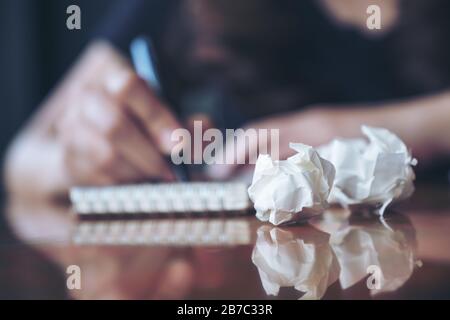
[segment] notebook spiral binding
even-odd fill
[[[174,213],[193,214],[210,213],[231,212],[244,214],[252,207],[247,192],[247,185],[242,183],[188,182],[190,183],[172,183],[101,187],[75,187],[70,192],[70,199],[75,211],[80,215],[129,214],[161,214]]]
[[[80,245],[155,245],[178,246],[201,245],[207,246],[222,245],[242,245],[249,244],[251,240],[250,226],[248,221],[242,218],[222,219],[170,219],[148,220],[90,221],[82,222],[78,224],[73,235],[73,243]]]

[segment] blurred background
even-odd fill
[[[151,35],[159,54],[164,85],[175,109],[201,108],[212,101],[232,100],[243,111],[241,118],[233,117],[227,124],[236,127],[252,118],[294,110],[316,104],[332,104],[337,107],[341,104],[377,102],[439,92],[450,86],[449,33],[450,13],[448,1],[394,1],[398,6],[393,9],[387,5],[386,24],[395,19],[395,26],[388,31],[368,35],[363,29],[339,22],[340,16],[358,25],[358,18],[346,17],[346,13],[338,10],[334,19],[326,15],[323,5],[331,1],[277,1],[263,0],[235,1],[217,0],[213,1],[97,0],[0,0],[0,29],[0,102],[2,107],[0,145],[2,156],[14,136],[58,82],[91,40],[101,38],[108,39],[125,53],[132,38],[139,34]],[[82,14],[82,30],[69,31],[66,27],[66,8],[73,3],[81,7]],[[447,177],[448,159],[433,162],[433,168],[421,177]],[[347,7],[365,10],[350,0]],[[361,10],[364,23],[367,16]]]

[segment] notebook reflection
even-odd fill
[[[75,244],[80,245],[88,245],[92,244],[99,245],[152,245],[183,246],[202,245],[207,246],[242,245],[249,244],[251,240],[250,226],[247,220],[241,219],[221,219],[180,219],[140,220],[82,221],[77,224],[72,239]]]
[[[370,276],[369,270],[374,266],[378,270],[376,287],[368,286],[371,295],[393,291],[401,287],[411,276],[415,266],[419,264],[416,260],[416,246],[414,229],[408,220],[403,216],[397,215],[390,225],[384,224],[377,219],[368,220],[360,217],[345,219],[336,217],[335,213],[327,213],[323,216],[312,220],[311,224],[315,227],[314,231],[297,233],[284,229],[266,226],[260,227],[257,232],[257,239],[252,255],[252,260],[258,269],[264,290],[269,295],[278,295],[281,287],[293,287],[304,295],[299,294],[301,299],[319,299],[324,296],[329,286],[338,281],[343,290],[350,288]]]

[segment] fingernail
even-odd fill
[[[165,153],[169,154],[171,153],[173,148],[175,145],[175,141],[172,141],[172,133],[173,131],[169,129],[163,129],[160,134],[160,143],[162,148]]]
[[[121,71],[122,72],[117,72],[113,74],[112,74],[106,78],[105,87],[105,88],[109,93],[114,94],[119,93],[125,86],[129,80],[130,78],[130,74],[129,72]]]

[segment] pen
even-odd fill
[[[157,93],[159,97],[163,96],[160,79],[158,73],[156,56],[151,42],[148,38],[140,36],[133,40],[130,46],[130,51],[132,60],[136,71],[139,76],[146,81],[150,88],[152,88]],[[173,163],[170,156],[166,156],[166,160],[169,164],[178,181],[189,181],[189,175],[186,167],[184,164],[176,165]]]

